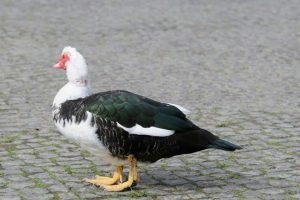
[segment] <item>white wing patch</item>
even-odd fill
[[[178,105],[171,103],[166,103],[173,106],[177,108],[186,115],[190,115],[192,112],[189,110],[179,105]]]
[[[166,137],[171,135],[174,134],[175,131],[174,130],[170,130],[154,127],[152,126],[148,128],[145,128],[137,124],[135,126],[128,128],[123,126],[117,122],[117,126],[121,128],[131,134],[142,135],[154,136],[159,137]]]

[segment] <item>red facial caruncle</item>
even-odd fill
[[[62,69],[66,70],[66,61],[67,63],[70,59],[70,58],[69,54],[65,53],[63,53],[60,58],[58,63],[53,66],[55,68]]]

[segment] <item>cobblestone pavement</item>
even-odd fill
[[[151,1],[25,1],[1,0],[0,5],[0,79],[0,199],[129,199],[133,198],[152,199],[300,199],[300,89],[300,5],[298,0],[232,1],[228,0],[196,1],[159,0]],[[64,72],[50,68],[57,60],[61,49],[67,45],[75,46],[85,55],[89,64],[95,92],[116,89],[125,89],[163,101],[176,103],[194,110],[192,118],[198,125],[211,131],[224,138],[244,146],[243,150],[232,153],[210,150],[159,161],[153,164],[140,166],[141,182],[130,191],[119,193],[108,193],[99,188],[85,184],[81,179],[99,174],[109,175],[113,168],[67,140],[57,132],[52,122],[50,105],[57,91],[66,81]]]

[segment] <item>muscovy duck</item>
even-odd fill
[[[219,138],[208,131],[200,128],[187,118],[189,111],[179,105],[167,103],[163,103],[123,90],[116,90],[91,94],[88,79],[88,71],[86,62],[84,58],[75,48],[69,47],[65,47],[62,52],[59,62],[53,67],[66,70],[68,82],[65,86],[61,88],[55,97],[52,108],[52,113],[54,122],[59,131],[68,138],[76,142],[94,155],[115,166],[116,169],[112,177],[97,176],[93,179],[85,179],[86,182],[103,187],[108,191],[121,191],[131,187],[133,183],[139,180],[137,172],[137,162],[154,162],[162,158],[168,158],[176,155],[192,153],[210,148],[232,151],[242,148],[241,147]],[[122,183],[123,165],[130,164],[128,180]]]

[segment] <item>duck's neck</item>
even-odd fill
[[[79,98],[83,98],[87,96],[91,95],[91,93],[89,85],[87,81],[83,82],[79,82],[77,83],[71,82],[69,82],[60,89],[54,99],[53,104],[54,107],[60,107],[61,104],[68,100],[74,100]]]

